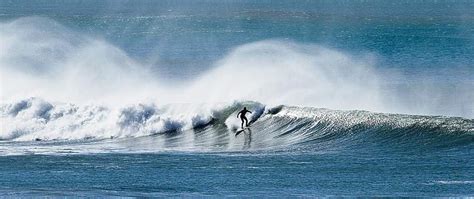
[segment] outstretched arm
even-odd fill
[[[240,111],[237,115],[237,119],[241,113]]]

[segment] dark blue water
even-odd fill
[[[319,45],[358,57],[373,57],[375,70],[380,76],[381,93],[391,106],[391,112],[431,116],[380,114],[368,112],[314,110],[310,108],[295,108],[266,106],[251,105],[252,111],[260,112],[250,130],[237,136],[228,121],[241,105],[213,112],[208,120],[201,112],[192,112],[192,120],[169,117],[166,107],[140,106],[114,109],[112,105],[60,104],[53,94],[45,102],[31,97],[36,89],[34,81],[30,90],[19,94],[23,101],[1,102],[0,163],[0,196],[88,196],[92,197],[117,196],[237,197],[356,196],[474,196],[474,56],[474,2],[470,1],[274,1],[201,1],[51,0],[17,1],[1,0],[0,4],[0,24],[20,24],[21,31],[33,29],[40,39],[43,33],[68,38],[74,46],[81,46],[83,40],[69,39],[69,33],[103,41],[139,63],[150,67],[152,75],[164,83],[179,84],[198,78],[216,67],[216,63],[241,45],[264,40],[284,41],[297,45]],[[16,54],[11,51],[0,52],[1,89],[9,93],[23,82],[12,83],[9,72],[13,67],[25,74],[24,80],[48,72],[43,65],[53,64],[62,59],[61,53],[47,48],[38,50],[28,48],[28,42],[14,46],[35,56]],[[0,49],[17,41],[10,37],[15,30],[0,30]],[[69,81],[48,83],[52,91]],[[64,89],[63,95],[74,94],[75,87]],[[27,39],[36,46],[50,42],[41,38],[39,44]],[[357,100],[348,96],[346,101]],[[27,17],[39,17],[29,21]],[[28,63],[29,68],[19,64]]]
[[[368,154],[357,151],[332,154],[302,154],[298,153],[282,154],[241,153],[235,154],[194,154],[178,153],[121,155],[115,154],[64,156],[10,156],[1,158],[2,176],[0,183],[4,195],[16,196],[20,195],[79,196],[96,196],[100,195],[117,196],[190,196],[194,197],[207,196],[326,196],[459,196],[472,195],[473,181],[465,181],[466,178],[472,179],[473,162],[471,156],[473,151],[471,146],[470,153],[460,154],[458,150],[425,153],[421,152],[398,155],[386,153]]]

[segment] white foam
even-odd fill
[[[456,180],[454,181],[435,181],[435,183],[442,184],[474,184],[474,181],[462,181]]]
[[[226,105],[178,104],[158,107],[156,104],[139,104],[122,107],[109,107],[94,105],[79,105],[59,103],[51,103],[38,98],[32,98],[9,104],[4,104],[0,107],[0,111],[2,127],[0,134],[0,139],[20,141],[43,140],[64,140],[87,139],[103,139],[125,137],[136,137],[172,131],[179,131],[191,129],[200,126],[208,124],[213,118],[214,112],[226,107]]]

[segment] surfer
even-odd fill
[[[242,122],[241,125],[242,129],[244,128],[243,126],[244,124],[244,120],[247,128],[248,126],[248,120],[245,116],[246,113],[249,112],[247,113],[252,113],[252,112],[247,110],[245,106],[243,109],[244,110],[241,110],[237,115],[237,117],[238,119],[240,114],[240,118]]]

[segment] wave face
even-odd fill
[[[63,103],[53,103],[37,98],[31,98],[8,104],[2,104],[0,110],[2,125],[1,137],[3,151],[9,153],[23,153],[30,144],[43,146],[38,153],[45,152],[53,153],[68,148],[74,152],[85,150],[96,152],[125,149],[130,152],[173,150],[194,151],[274,150],[317,150],[326,151],[356,148],[381,150],[389,148],[402,151],[409,147],[413,149],[431,149],[448,148],[474,144],[474,121],[470,119],[449,117],[404,115],[375,113],[364,111],[341,111],[316,108],[284,106],[268,107],[258,102],[236,102],[229,104],[172,104],[161,106],[153,104],[140,104],[117,108],[95,105],[78,105]],[[252,124],[250,128],[235,136],[241,122],[235,115],[244,105],[254,112],[248,117]]]

